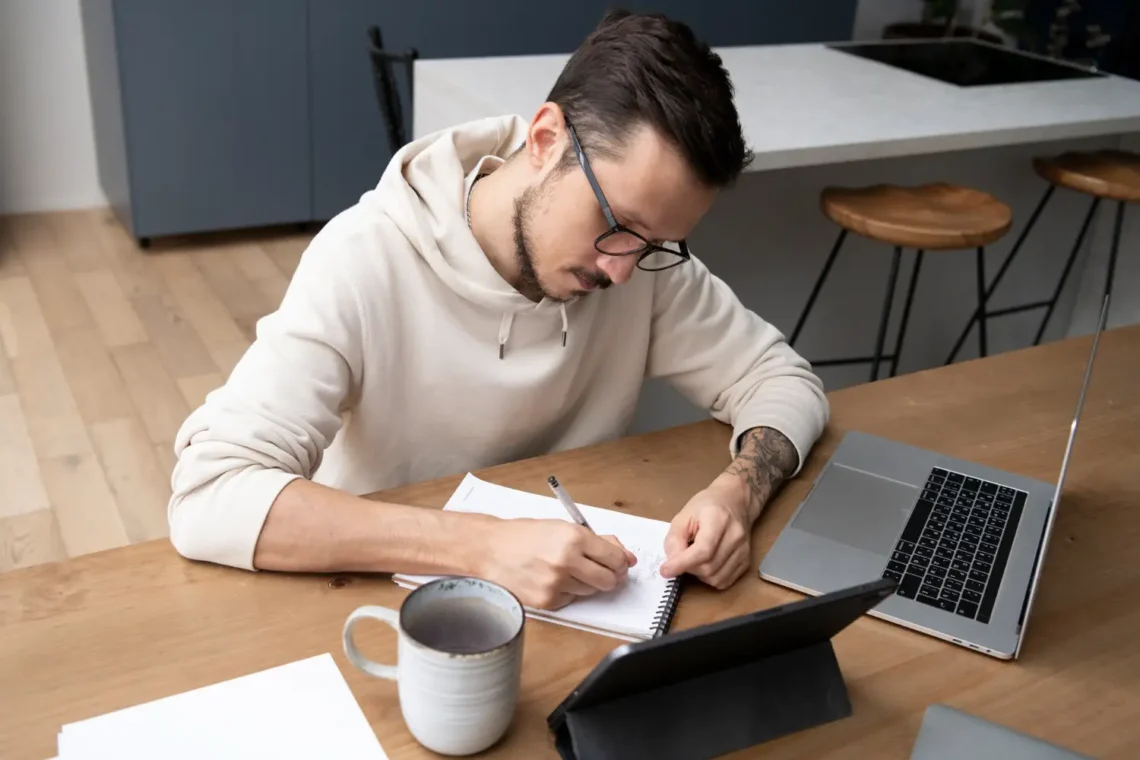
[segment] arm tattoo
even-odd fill
[[[744,479],[749,489],[754,508],[758,512],[781,484],[795,472],[798,462],[798,453],[787,437],[772,428],[758,427],[749,430],[742,435],[738,455],[725,471]]]

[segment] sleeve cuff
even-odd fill
[[[189,559],[201,560],[254,571],[253,558],[258,539],[268,513],[281,490],[300,475],[279,470],[251,467],[226,473],[208,488],[191,493],[176,507],[171,520],[171,540],[178,552]]]
[[[802,469],[811,450],[822,431],[822,422],[816,425],[814,420],[810,421],[804,420],[802,414],[790,412],[783,405],[767,404],[748,412],[735,422],[729,448],[731,459],[739,455],[740,437],[752,428],[765,427],[775,430],[785,436],[792,443],[797,455],[797,467],[790,477],[796,477]]]

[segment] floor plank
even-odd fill
[[[41,459],[45,482],[67,554],[71,557],[125,545],[128,539],[117,505],[94,451],[76,455]]]
[[[89,426],[103,421],[130,416],[135,413],[122,376],[94,325],[88,325],[56,338],[56,349],[62,370],[70,388],[81,418]]]
[[[69,270],[73,273],[78,273],[102,270],[108,266],[99,242],[95,237],[95,219],[89,210],[54,215],[52,221],[56,239],[60,250]]]
[[[217,372],[177,379],[178,386],[190,410],[196,409],[204,404],[207,394],[224,384],[224,378]]]
[[[52,335],[57,336],[70,330],[90,324],[93,318],[77,286],[64,258],[58,250],[45,249],[23,252],[21,256],[36,296],[44,322]]]
[[[16,248],[22,251],[56,248],[57,242],[52,227],[52,215],[44,213],[17,214],[9,217],[9,231],[13,242]]]
[[[161,276],[154,268],[151,257],[159,255],[141,250],[118,223],[111,212],[107,211],[96,216],[92,225],[93,237],[99,244],[103,258],[127,298],[145,295],[158,295],[165,291]]]
[[[0,278],[26,275],[20,255],[16,248],[11,229],[12,223],[10,217],[0,217]]]
[[[188,407],[174,381],[166,370],[156,349],[150,344],[129,345],[112,349],[113,357],[124,379],[133,405],[153,444],[172,441],[189,411]]]
[[[251,343],[255,338],[255,325],[257,320],[273,309],[277,305],[268,303],[263,294],[252,285],[250,281],[238,267],[226,249],[213,249],[198,252],[194,258],[201,272],[244,335]]]
[[[3,341],[0,339],[0,396],[16,393],[15,381],[12,373],[11,364],[3,345]]]
[[[50,334],[30,279],[26,275],[0,280],[0,339],[9,358],[17,358],[23,351],[27,351],[37,346],[50,343]]]
[[[0,497],[0,517],[11,517],[48,509],[50,505],[39,464],[24,417],[18,396],[12,394],[0,396],[0,479],[4,493]]]
[[[153,249],[141,250],[106,208],[0,218],[0,489],[0,571],[162,536],[169,531],[165,513],[175,461],[172,443],[186,415],[223,383],[250,345],[258,320],[277,308],[312,234],[281,231],[192,236],[158,242]]]
[[[137,418],[131,417],[99,423],[91,427],[93,441],[129,540],[135,542],[168,536],[166,507],[171,495],[168,477],[163,475],[152,444]]]
[[[155,261],[155,267],[161,274],[182,313],[197,333],[218,369],[227,377],[250,343],[242,332],[225,306],[187,252],[168,253]]]
[[[262,242],[261,247],[269,257],[287,278],[291,279],[296,270],[301,258],[311,239],[311,236],[299,236],[272,239]]]
[[[86,454],[92,450],[84,424],[54,348],[49,345],[36,352],[25,352],[12,360],[13,373],[23,409],[28,430],[36,452],[41,459]]]
[[[154,449],[160,472],[166,481],[169,489],[171,478],[175,464],[175,459],[173,451],[173,445],[170,443],[155,444]]]
[[[114,274],[109,271],[95,271],[75,275],[78,286],[91,311],[104,343],[108,348],[145,343],[148,337],[142,323],[124,294]]]
[[[130,301],[143,324],[152,344],[156,347],[168,371],[174,378],[186,378],[217,372],[217,367],[198,334],[183,316],[174,298],[170,294],[137,296]]]
[[[67,559],[67,554],[55,516],[54,512],[47,508],[30,513],[9,517],[0,517],[0,572],[38,564]]]

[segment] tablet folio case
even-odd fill
[[[852,709],[831,641],[825,641],[583,708],[569,710],[560,726],[555,727],[555,745],[563,760],[615,760],[641,756],[658,760],[690,760],[715,757],[850,715]]]

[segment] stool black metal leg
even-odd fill
[[[847,229],[841,229],[837,239],[815,283],[804,308],[794,328],[789,343],[793,347],[803,327],[824,282],[835,260],[847,234]]]
[[[896,246],[894,250],[883,310],[876,343],[875,352],[872,360],[871,381],[875,381],[878,376],[878,371],[882,356],[889,319],[898,273],[902,251],[901,247]]]
[[[1000,267],[986,291],[985,298],[986,302],[992,296],[1012,262],[1020,250],[1031,229],[1056,189],[1055,185],[1049,184],[1038,204],[1014,245]],[[985,310],[981,303],[965,326],[946,360],[946,364],[952,364],[974,324]]]
[[[896,345],[892,356],[891,377],[896,375],[900,355],[908,322],[914,295],[924,254],[924,250],[918,250],[916,254],[903,313],[896,341]]]
[[[984,357],[988,356],[986,325],[986,315],[985,311],[986,297],[985,268],[985,248],[980,246],[976,253],[977,289],[979,315],[978,322],[979,348],[979,356]]]
[[[1111,295],[1119,245],[1122,232],[1125,203],[1124,201],[1119,201],[1116,213],[1112,240],[1104,293],[1104,297]]]
[[[1050,299],[1047,303],[1046,311],[1041,322],[1033,343],[1034,347],[1039,344],[1072,268],[1085,236],[1090,226],[1101,199],[1094,196],[1064,268],[1062,274]]]

